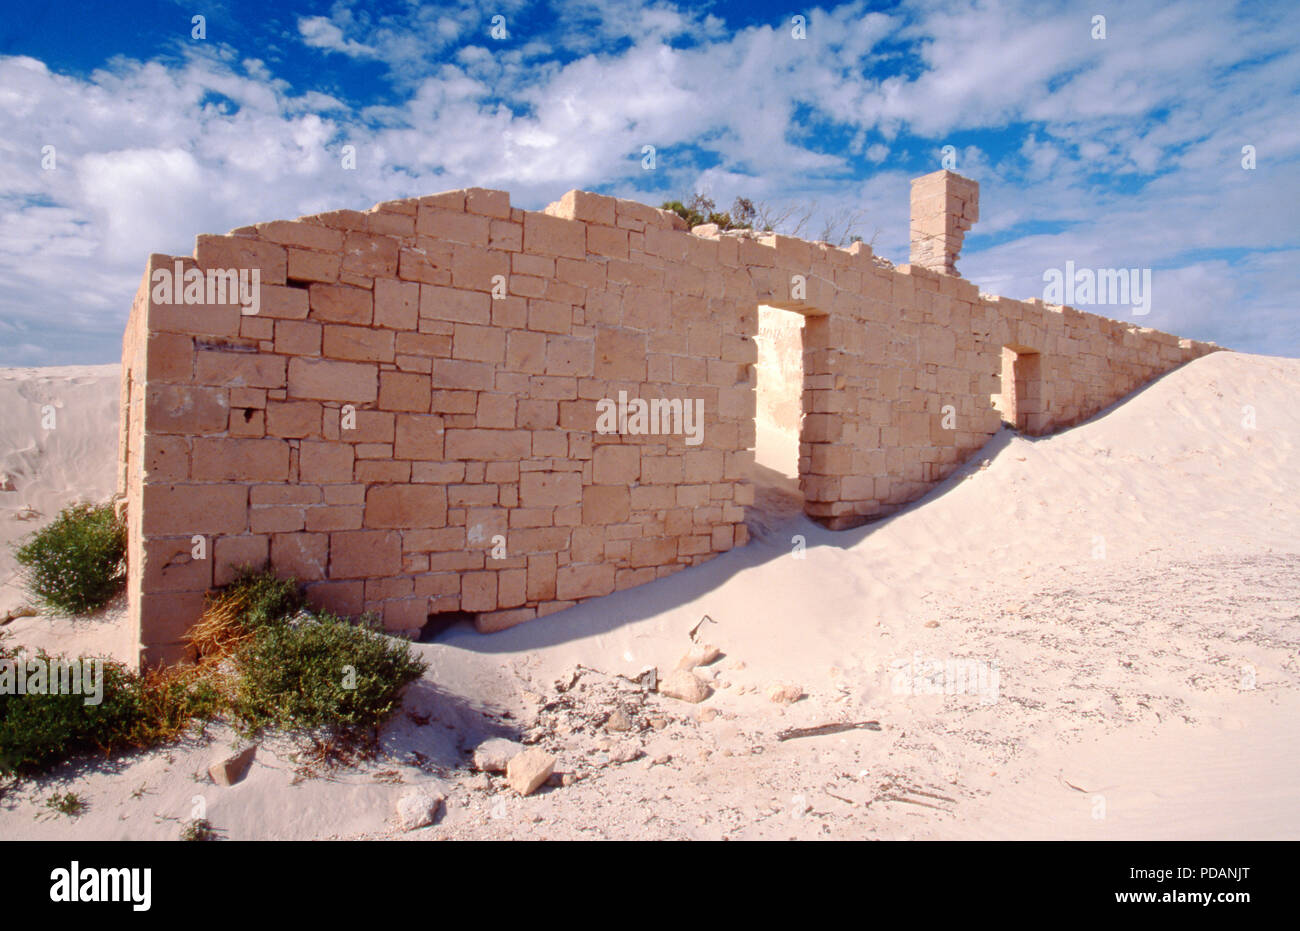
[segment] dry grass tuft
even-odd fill
[[[196,649],[201,664],[216,663],[232,655],[253,636],[253,632],[243,622],[243,613],[247,609],[249,598],[245,592],[220,592],[210,596],[204,613],[186,635],[187,642]]]

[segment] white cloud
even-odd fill
[[[785,20],[728,33],[721,21],[662,3],[639,8],[607,0],[564,4],[551,33],[496,43],[486,35],[490,14],[473,7],[412,7],[407,19],[355,16],[345,4],[297,23],[304,45],[386,64],[399,91],[397,103],[361,108],[314,89],[298,93],[266,63],[217,46],[170,63],[115,61],[84,79],[55,74],[33,58],[0,57],[0,317],[17,331],[0,349],[0,362],[42,362],[113,359],[144,258],[150,251],[189,253],[195,233],[474,184],[506,188],[517,205],[539,208],[571,187],[597,188],[653,202],[706,186],[724,209],[737,194],[778,203],[817,199],[827,213],[840,206],[862,207],[878,253],[906,260],[908,181],[921,154],[936,169],[939,149],[962,132],[1031,123],[1006,135],[1002,152],[960,144],[958,169],[981,182],[981,220],[969,236],[961,268],[991,289],[1021,298],[1041,293],[1041,270],[1064,263],[1156,268],[1159,301],[1150,324],[1247,348],[1300,353],[1292,290],[1296,231],[1289,205],[1300,200],[1300,129],[1294,119],[1294,92],[1300,71],[1295,13],[1237,22],[1208,3],[1159,8],[1143,18],[1112,14],[1104,43],[1088,39],[1088,17],[1059,6],[1042,15],[1029,3],[906,4],[888,15],[871,13],[864,2],[809,12],[807,40],[793,40]],[[809,107],[854,140],[837,150],[799,124],[797,115]],[[338,152],[343,142],[357,146],[358,170],[343,171]],[[1249,142],[1259,149],[1259,169],[1241,170],[1240,148]],[[1264,250],[1237,261],[1200,258],[1221,249]],[[58,151],[58,170],[40,171],[39,152],[48,143]],[[640,170],[641,147],[658,147],[657,171]],[[204,103],[214,93],[235,102],[234,114]],[[522,0],[499,4],[511,29]],[[891,42],[920,42],[906,62]],[[899,65],[898,74],[880,78],[880,61]]]
[[[350,57],[374,57],[377,53],[374,48],[354,40],[344,38],[343,30],[324,16],[301,17],[298,22],[298,28],[305,44],[313,47],[341,53]]]

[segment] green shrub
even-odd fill
[[[23,580],[31,592],[45,604],[59,611],[71,614],[84,613],[100,607],[109,601],[123,585],[125,572],[126,528],[116,515],[112,505],[76,504],[64,509],[53,522],[36,532],[15,551],[16,560],[23,569]]]
[[[290,618],[302,608],[305,602],[294,578],[279,578],[269,571],[256,571],[245,568],[234,581],[220,590],[213,600],[217,602],[226,602],[237,606],[239,621],[248,631],[253,631],[265,625]]]
[[[86,704],[87,695],[47,689],[44,693],[17,694],[13,689],[0,689],[0,774],[26,774],[45,770],[79,754],[91,752],[111,753],[122,749],[150,747],[179,735],[194,717],[212,717],[220,703],[214,689],[180,669],[141,677],[115,661],[102,659],[102,696],[98,704]],[[6,674],[12,674],[16,663],[37,661],[47,665],[73,661],[64,656],[51,656],[43,650],[31,655],[0,645],[0,659]],[[84,670],[93,657],[77,657]]]
[[[205,670],[191,666],[175,666],[152,671],[140,679],[140,691],[143,715],[130,737],[135,746],[151,746],[180,736],[192,722],[213,720],[225,709],[226,703],[220,689]]]
[[[427,666],[422,659],[411,655],[409,644],[387,638],[362,625],[356,625],[334,615],[325,613],[300,618],[295,622],[263,626],[243,645],[236,656],[239,678],[232,704],[235,717],[244,733],[256,733],[267,726],[291,732],[323,730],[336,735],[360,736],[366,729],[375,728],[397,707],[402,687],[421,676]]]
[[[106,660],[103,664],[103,695],[100,704],[88,705],[81,694],[17,694],[6,688],[0,695],[0,773],[23,773],[42,769],[82,752],[107,749],[126,743],[143,714],[139,680],[120,665]],[[35,660],[48,663],[55,659],[41,650],[33,656],[6,649],[0,651],[0,661],[10,664]]]
[[[722,230],[752,229],[756,216],[756,208],[751,200],[737,197],[730,212],[726,213],[718,212],[714,201],[703,194],[695,193],[687,204],[680,201],[670,201],[662,203],[660,208],[671,211],[682,217],[690,227],[708,223],[716,224]]]

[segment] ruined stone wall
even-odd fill
[[[760,303],[804,314],[801,472],[807,514],[833,527],[851,526],[912,501],[983,445],[1001,423],[990,397],[1000,390],[1003,346],[1039,353],[1039,383],[1022,390],[1027,430],[1042,433],[1084,419],[1150,379],[1214,348],[1075,311],[988,297],[954,274],[882,262],[860,243],[847,250],[781,237],[690,230],[674,215],[633,202],[574,191],[542,213],[514,209],[503,192],[472,189],[200,236],[192,259],[153,255],[124,342],[124,413],[123,482],[131,536],[131,610],[146,662],[178,660],[207,588],[227,582],[240,565],[267,565],[303,581],[314,604],[345,614],[376,612],[390,631],[412,632],[441,611],[471,612],[482,630],[493,630],[664,576],[745,543],[755,416],[754,369]],[[150,285],[179,262],[182,272],[255,268],[260,276],[260,306],[248,315],[235,303],[165,303]],[[703,403],[703,436],[601,431],[598,403],[625,397]],[[946,246],[927,253],[950,265]]]
[[[981,447],[999,429],[1001,418],[990,398],[1001,390],[1002,348],[1007,345],[1039,354],[1041,378],[1021,394],[1034,402],[1022,426],[1031,434],[1045,433],[1083,421],[1153,378],[1216,347],[1068,309],[983,295],[966,280],[916,266],[882,267],[865,255],[826,250],[809,260],[809,244],[776,237],[776,249],[749,253],[762,302],[793,309],[830,307],[830,312],[809,315],[805,329],[804,420],[801,441],[801,472],[807,513],[838,529],[888,514],[919,496]],[[810,268],[809,299],[803,302],[781,300],[789,278]]]

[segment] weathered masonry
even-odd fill
[[[673,573],[745,542],[755,415],[755,342],[760,304],[804,316],[799,473],[808,515],[837,529],[887,514],[920,495],[983,445],[1005,419],[1034,434],[1085,419],[1158,375],[1216,347],[1069,309],[984,295],[954,272],[963,233],[977,219],[978,186],[947,171],[912,182],[912,265],[893,267],[859,243],[845,250],[780,236],[687,229],[678,216],[637,203],[573,190],[541,213],[513,209],[505,192],[470,189],[199,236],[193,258],[153,255],[132,308],[124,342],[120,490],[129,519],[129,607],[145,662],[177,660],[208,587],[225,583],[240,565],[266,565],[302,580],[315,604],[349,615],[375,611],[389,630],[410,632],[439,612],[466,611],[488,632]],[[625,398],[703,404],[703,434],[599,430],[600,403]],[[243,313],[236,298],[197,304],[158,288],[178,269],[186,276],[247,270],[261,276],[257,314]]]

